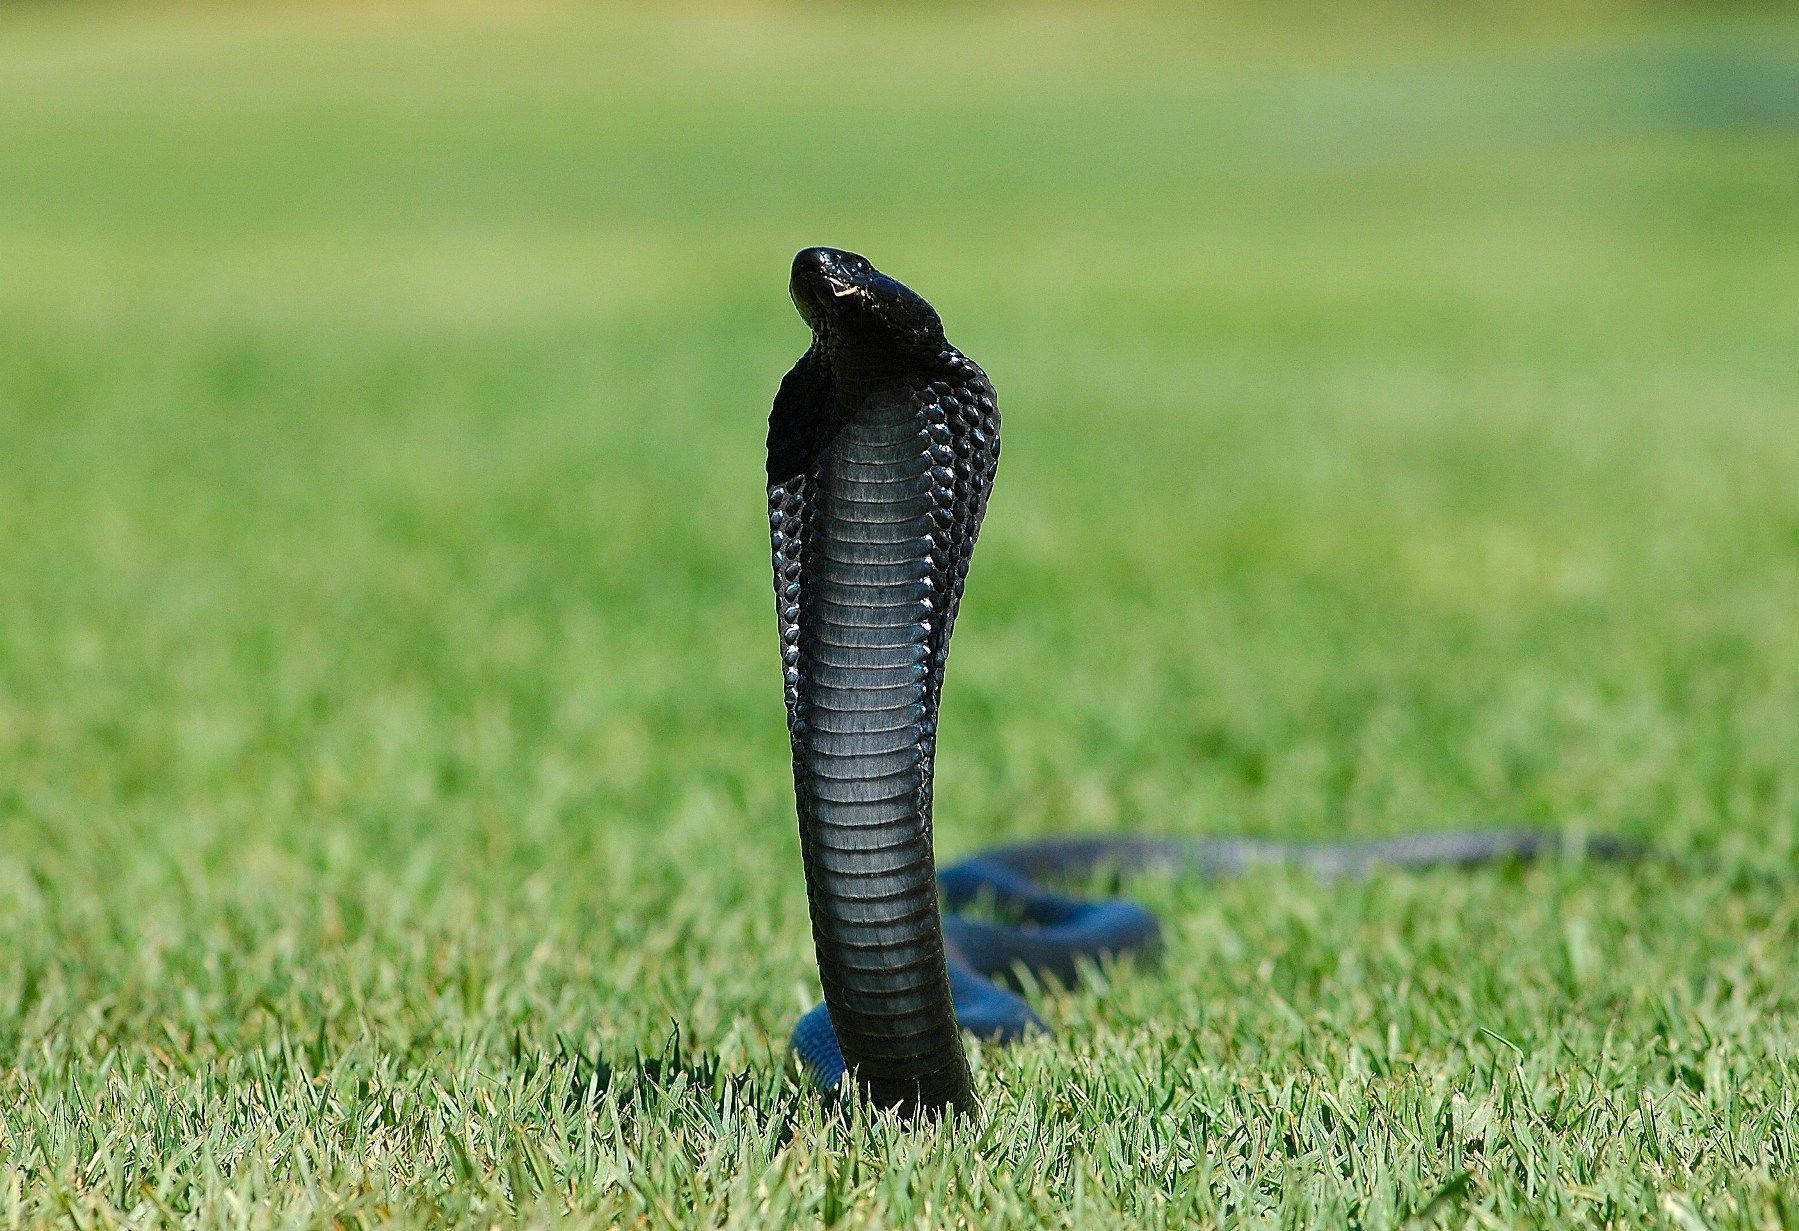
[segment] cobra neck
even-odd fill
[[[847,420],[891,412],[910,390],[929,383],[942,368],[947,347],[917,345],[895,346],[883,340],[880,344],[853,336],[826,332],[815,336],[815,347],[829,369],[833,401],[840,418]]]

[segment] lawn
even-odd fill
[[[795,6],[755,3],[630,15],[594,7],[20,5],[0,11],[0,1225],[240,1227],[537,1222],[669,1226],[1799,1227],[1799,21],[1675,8],[1470,21],[1387,5],[1355,21],[1110,7]],[[946,689],[937,795],[939,851],[1071,830],[1328,838],[1514,822],[1647,839],[1665,859],[1400,875],[1330,886],[1278,869],[1215,885],[1136,878],[1171,935],[1165,963],[1034,994],[1054,1037],[976,1056],[980,1117],[915,1133],[805,1090],[784,1051],[787,1028],[818,997],[799,869],[767,562],[761,451],[768,399],[806,339],[783,286],[794,248],[853,246],[928,296],[1001,391],[1007,446]]]

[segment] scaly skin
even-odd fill
[[[816,950],[829,1013],[845,1061],[871,1102],[910,1113],[968,1108],[974,1095],[950,995],[932,848],[931,799],[938,706],[951,633],[998,457],[1000,417],[986,375],[945,340],[935,311],[855,254],[810,248],[795,258],[791,287],[795,303],[814,330],[814,343],[783,381],[770,418],[768,474],[773,555],[801,838]]]

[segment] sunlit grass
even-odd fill
[[[372,9],[27,8],[0,15],[0,1217],[18,1223],[360,1224],[570,1218],[602,1225],[1439,1225],[1794,1226],[1799,907],[1799,28],[1770,19],[1378,21],[1354,34],[1160,10],[730,7],[714,14]],[[951,665],[939,773],[940,847],[1080,828],[1323,837],[1519,821],[1640,836],[1675,856],[1643,867],[1545,866],[1329,886],[1274,872],[1216,886],[1133,883],[1168,921],[1166,966],[1038,996],[1054,1038],[977,1058],[985,1110],[975,1123],[910,1135],[798,1087],[784,1035],[815,998],[767,586],[760,447],[768,398],[805,339],[781,285],[796,246],[852,245],[926,293],[1001,390],[1007,452]]]

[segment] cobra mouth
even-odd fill
[[[827,281],[831,289],[831,294],[837,298],[844,298],[861,293],[861,288],[854,283],[840,282],[836,279],[827,278]]]

